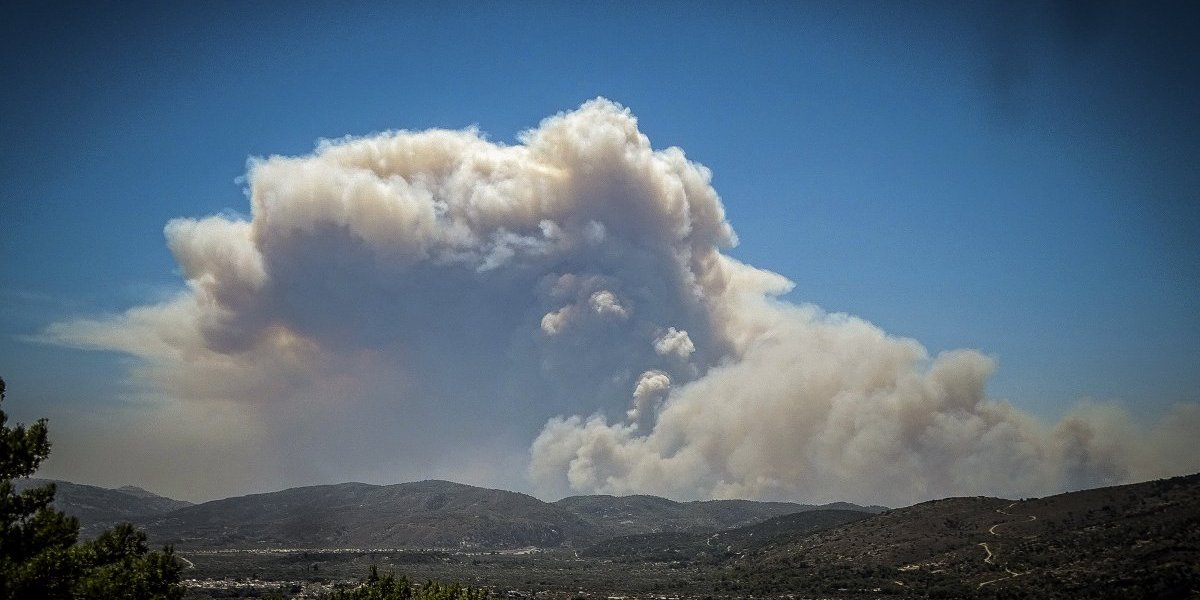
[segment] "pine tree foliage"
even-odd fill
[[[150,552],[144,533],[127,524],[120,525],[100,535],[97,539],[80,544],[78,520],[52,508],[56,486],[52,484],[16,492],[13,480],[31,476],[50,453],[46,422],[43,418],[27,428],[23,425],[8,426],[6,414],[0,408],[0,600],[59,599],[177,600],[183,596],[183,588],[178,584],[180,569],[169,546],[160,552]],[[5,400],[5,382],[0,378],[0,404]]]

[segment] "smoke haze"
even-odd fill
[[[512,489],[526,487],[547,498],[574,493],[651,493],[680,498],[736,497],[902,504],[940,496],[970,494],[1033,495],[1200,470],[1200,459],[1185,446],[1200,428],[1199,405],[1183,404],[1154,424],[1138,424],[1117,405],[1082,404],[1056,423],[1043,423],[984,392],[995,361],[972,349],[930,355],[917,341],[892,336],[866,321],[781,299],[793,286],[785,277],[737,261],[722,252],[738,242],[707,170],[676,148],[654,150],[629,110],[601,98],[544,121],[511,146],[489,142],[477,131],[402,131],[322,142],[309,156],[257,158],[248,165],[249,220],[225,216],[173,219],[164,230],[187,287],[169,302],[139,307],[110,318],[56,323],[42,337],[66,346],[122,352],[136,357],[131,373],[147,404],[117,433],[137,441],[126,449],[103,443],[89,461],[122,461],[157,474],[164,490],[194,496],[200,481],[225,480],[228,490],[356,479],[390,482],[435,476]],[[156,450],[186,457],[187,474],[161,458],[144,459]]]

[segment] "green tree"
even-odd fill
[[[391,574],[380,575],[376,567],[372,564],[367,578],[350,590],[339,590],[322,596],[322,600],[487,600],[490,596],[486,589],[469,587],[458,584],[444,584],[431,580],[422,585],[414,585],[405,577],[397,578]]]
[[[179,600],[185,590],[178,584],[180,568],[168,546],[160,552],[148,551],[145,534],[126,524],[120,525],[83,544],[78,544],[79,520],[51,508],[56,488],[53,484],[17,492],[12,480],[31,476],[50,452],[45,418],[28,427],[19,424],[9,428],[5,412],[0,407],[0,600],[37,598],[64,599]],[[5,382],[0,378],[0,404],[5,398]]]

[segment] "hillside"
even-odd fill
[[[573,586],[585,580],[598,589],[617,576],[626,591],[675,591],[727,597],[793,595],[847,597],[885,594],[906,597],[1185,598],[1200,586],[1200,474],[1145,483],[1081,491],[1036,499],[948,498],[879,513],[817,508],[796,504],[735,501],[681,503],[649,496],[581,496],[549,504],[523,494],[437,481],[382,486],[354,483],[300,488],[209,502],[132,520],[146,528],[154,543],[170,543],[187,551],[261,548],[462,549],[574,548],[577,552],[525,555],[387,554],[387,561],[403,564],[429,557],[428,569],[447,569],[444,575],[470,574],[480,583],[499,578],[506,582],[557,582]],[[172,501],[138,490],[111,490],[61,483],[59,502],[96,523],[142,510],[162,510]],[[717,530],[712,524],[741,520],[753,524]],[[314,561],[305,554],[283,559],[306,567]],[[659,532],[614,536],[611,532],[656,528]],[[253,555],[260,566],[275,560]]]
[[[758,522],[784,514],[816,508],[808,505],[732,500],[682,503],[651,496],[575,496],[549,504],[523,494],[440,481],[427,481],[386,486],[352,483],[298,488],[213,501],[139,521],[154,541],[188,547],[225,548],[459,548],[584,547],[599,540],[632,533],[700,531],[709,532]]]
[[[167,498],[133,486],[111,489],[62,481],[38,479],[20,479],[14,481],[15,487],[20,490],[52,483],[56,485],[54,507],[80,520],[81,536],[91,537],[118,523],[135,521],[151,516],[164,514],[180,508],[191,506],[189,502]]]
[[[815,509],[776,517],[752,525],[715,532],[667,532],[621,536],[601,541],[581,552],[581,556],[619,561],[689,561],[716,562],[742,555],[747,552],[758,550],[769,545],[798,539],[813,533],[871,517],[873,513],[861,511]]]
[[[1021,501],[992,498],[950,498],[899,509],[802,538],[773,544],[726,564],[718,591],[759,594],[783,591],[834,592],[841,590],[878,590],[888,593],[959,597],[975,595],[1013,597],[1189,597],[1190,590],[1200,588],[1200,474],[1138,484],[1095,489]]]
[[[709,532],[745,526],[786,514],[819,509],[837,509],[879,512],[886,509],[878,506],[865,507],[844,503],[818,506],[785,502],[758,502],[743,500],[725,500],[678,502],[659,497],[642,495],[623,496],[591,495],[567,497],[554,503],[600,529],[606,537],[669,532],[704,531]]]
[[[384,486],[353,483],[295,488],[277,492],[223,499],[189,507],[141,523],[156,543],[171,543],[183,547],[253,548],[514,548],[531,546],[550,547],[595,540],[595,528],[569,512],[526,495],[441,481],[427,481]]]
[[[421,577],[445,578],[526,591],[536,588],[574,594],[583,589],[614,596],[677,595],[684,597],[756,597],[1045,598],[1190,598],[1200,587],[1200,475],[1021,500],[981,497],[943,499],[878,513],[753,502],[680,503],[653,497],[575,497],[549,504],[526,495],[438,481],[381,486],[354,483],[293,489],[210,502],[142,520],[155,543],[174,543],[204,578],[256,578],[265,572],[285,581],[354,576],[371,564]],[[801,510],[715,531],[711,524],[795,508]],[[663,531],[613,537],[611,531],[655,527]],[[530,547],[567,551],[529,552],[490,552]],[[257,552],[264,548],[292,548],[297,552]]]

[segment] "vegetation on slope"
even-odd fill
[[[56,490],[52,507],[80,520],[80,534],[87,538],[94,538],[105,530],[118,524],[160,515],[191,505],[191,503],[160,496],[132,486],[115,489],[110,489],[61,481],[31,478],[13,481],[17,491],[54,484]]]
[[[678,502],[659,497],[643,495],[620,496],[600,495],[565,497],[554,504],[570,511],[601,530],[603,537],[609,537],[666,532],[706,531],[710,532],[752,525],[774,517],[810,510],[850,510],[876,513],[887,509],[879,506],[863,507],[847,503],[837,503],[821,506],[783,502],[760,502],[744,500],[721,500]]]
[[[322,548],[487,548],[552,547],[595,540],[595,528],[571,513],[527,495],[442,481],[426,481],[384,486],[355,483],[306,487],[206,502],[142,522],[156,539],[183,547],[252,548],[291,547]]]
[[[414,585],[405,577],[397,578],[391,574],[380,575],[376,567],[372,565],[368,576],[361,584],[348,590],[338,590],[323,596],[322,600],[484,600],[489,597],[487,590],[479,588],[473,588],[456,584],[444,584],[434,581],[429,581],[421,585]]]
[[[784,540],[793,540],[824,530],[870,517],[872,513],[844,510],[812,510],[776,517],[753,525],[714,532],[672,532],[623,536],[602,541],[581,552],[581,556],[619,561],[654,561],[661,562],[680,561],[714,563],[730,559]]]
[[[349,580],[374,564],[403,571],[416,579],[454,580],[526,597],[538,590],[537,597],[678,596],[682,598],[803,597],[842,598],[969,598],[1021,598],[1192,597],[1200,586],[1196,519],[1200,513],[1200,477],[1193,476],[1022,501],[987,498],[955,498],[928,502],[874,516],[853,513],[851,522],[813,522],[821,513],[798,513],[741,528],[711,533],[683,532],[630,536],[600,542],[584,550],[443,552],[348,550],[344,551],[248,552],[207,551],[187,554],[197,565],[188,573],[199,578],[237,577],[300,582]]]
[[[951,597],[1123,598],[1128,597],[1188,598],[1200,587],[1200,475],[1076,492],[1037,499],[1014,501],[991,498],[954,498],[918,504],[785,543],[771,545],[724,566],[718,591],[758,594],[801,591],[805,592],[848,593],[857,590],[873,593]]]

